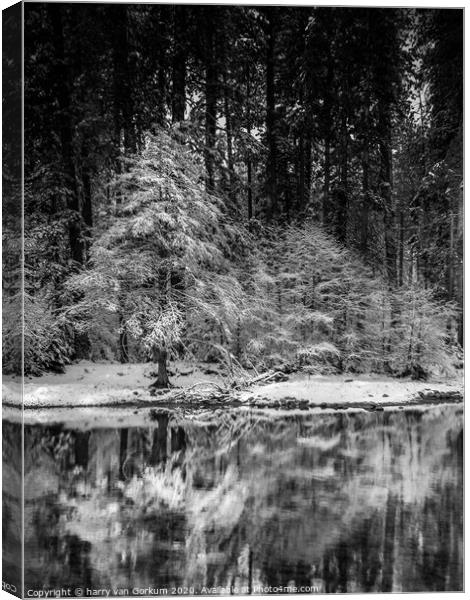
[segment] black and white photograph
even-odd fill
[[[464,7],[312,4],[25,1],[2,8],[2,211],[3,591],[24,599],[88,598],[464,592],[463,246],[464,236]]]

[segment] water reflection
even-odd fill
[[[163,411],[140,427],[99,429],[29,426],[25,428],[26,458],[25,472],[26,588],[52,588],[64,586],[99,588],[194,588],[196,594],[215,586],[255,592],[262,586],[314,586],[325,592],[462,590],[462,412],[460,407],[437,407],[424,411],[274,417],[237,410],[186,416]]]

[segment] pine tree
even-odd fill
[[[226,336],[225,327],[232,328],[244,297],[229,265],[230,243],[236,243],[238,233],[223,217],[220,200],[206,192],[200,178],[201,163],[194,160],[190,150],[161,132],[156,136],[149,136],[142,153],[128,160],[126,172],[117,178],[114,189],[121,202],[110,209],[99,236],[91,248],[89,269],[71,277],[68,283],[69,293],[84,292],[84,298],[66,309],[64,314],[73,319],[76,326],[106,340],[116,326],[116,314],[121,316],[120,329],[125,329],[138,344],[138,353],[154,357],[159,366],[158,386],[167,386],[166,359],[168,352],[175,352],[187,343],[184,336],[186,330],[201,333],[210,323]]]

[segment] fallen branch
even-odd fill
[[[187,400],[191,401],[198,400],[217,399],[215,398],[226,399],[232,391],[230,388],[224,387],[215,382],[207,381],[200,381],[186,388],[181,388],[170,391],[165,394],[158,394],[159,400],[163,402],[183,400]],[[196,392],[195,389],[200,386],[213,387],[218,391],[216,397],[213,392],[209,392],[209,390],[200,392]],[[153,395],[157,395],[154,390]]]
[[[279,371],[269,371],[266,373],[264,373],[253,378],[247,384],[251,385],[262,382],[267,382],[274,379],[276,381],[285,381],[289,378],[283,373]]]
[[[234,393],[243,389],[249,388],[253,385],[267,383],[274,381],[285,381],[289,378],[285,374],[279,371],[269,371],[244,382],[241,382],[227,386],[224,386],[212,381],[203,381],[197,382],[188,387],[175,389],[164,394],[151,391],[152,395],[158,396],[160,402],[165,403],[185,400],[189,402],[201,402],[224,403],[234,401]],[[196,388],[204,386],[215,388],[215,391],[206,390],[196,391]]]
[[[184,388],[185,391],[189,391],[193,389],[198,386],[205,385],[209,386],[213,386],[217,388],[221,391],[223,392],[228,391],[228,389],[223,387],[219,384],[215,382],[207,381],[201,381],[203,382],[198,382],[186,388]]]

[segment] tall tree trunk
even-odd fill
[[[136,136],[134,120],[134,112],[131,73],[129,67],[129,58],[128,7],[123,4],[112,6],[112,13],[115,19],[113,31],[113,76],[114,98],[114,124],[115,146],[117,152],[115,168],[117,173],[121,173],[121,153],[136,152]],[[123,307],[124,303],[121,298],[120,303],[119,321],[120,329],[118,344],[119,350],[119,358],[122,363],[127,363],[129,359],[128,335],[126,327]],[[122,199],[119,191],[116,197],[116,203],[120,204]]]
[[[136,152],[136,135],[134,119],[134,108],[131,71],[129,64],[129,40],[128,7],[123,4],[113,5],[113,14],[115,15],[113,49],[113,57],[114,69],[113,76],[114,98],[114,114],[115,142],[119,153],[123,145],[126,152]]]
[[[159,91],[156,102],[155,119],[155,123],[160,127],[164,127],[165,125],[167,110],[167,72],[168,68],[164,57],[164,53],[162,52],[163,56],[160,58],[160,62],[158,70],[158,89]]]
[[[247,159],[247,181],[248,189],[247,193],[248,213],[248,221],[251,221],[253,217],[253,205],[252,182],[252,164],[251,157]]]
[[[388,282],[392,289],[396,287],[397,283],[397,253],[395,211],[392,189],[393,188],[392,171],[391,138],[391,117],[389,107],[382,106],[378,108],[380,112],[379,119],[379,125],[382,137],[379,144],[380,156],[380,191],[382,200],[384,217],[385,268]]]
[[[398,285],[401,286],[404,284],[404,248],[405,244],[404,239],[405,235],[404,216],[404,212],[403,208],[400,209],[399,224],[399,244],[398,267]]]
[[[323,118],[325,131],[324,138],[324,180],[322,206],[322,216],[321,220],[323,225],[329,224],[330,220],[330,197],[331,175],[331,149],[332,127],[332,122],[331,89],[333,81],[333,71],[331,57],[330,57],[327,68],[326,83],[326,90],[324,100]]]
[[[277,150],[276,131],[275,88],[275,43],[276,37],[274,8],[266,8],[267,24],[266,79],[266,136],[268,153],[266,167],[267,197],[268,204],[267,209],[267,216],[268,220],[273,218],[278,212],[277,183]]]
[[[463,235],[462,226],[462,211],[463,213],[462,191],[461,186],[449,202],[449,246],[447,260],[447,295],[449,299],[456,302],[460,313],[457,317],[457,335],[459,344],[463,345],[463,300],[462,277],[462,239]]]
[[[449,247],[447,261],[447,293],[450,300],[455,298],[455,249],[455,223],[456,211],[452,197],[449,201]]]
[[[186,36],[186,30],[187,26],[186,17],[187,7],[179,5],[174,5],[174,41],[175,45],[173,54],[172,73],[172,123],[183,121],[185,117],[186,97],[186,63],[187,59]]]
[[[361,231],[360,246],[361,252],[365,255],[367,255],[368,249],[369,211],[369,155],[368,140],[365,143],[365,148],[363,153],[362,168],[362,192],[361,215]]]
[[[231,92],[226,70],[225,69],[223,74],[224,92],[224,107],[226,126],[227,156],[227,162],[229,174],[229,197],[233,198],[235,190],[234,181],[234,166],[233,151],[232,128],[231,105],[230,101],[231,99]]]
[[[298,148],[298,184],[297,201],[299,210],[302,211],[305,206],[305,174],[306,170],[305,163],[305,136],[303,132],[301,132],[299,137]]]
[[[84,222],[86,226],[87,231],[87,235],[90,235],[93,224],[92,205],[91,175],[89,166],[84,166],[83,169],[82,179],[83,185],[83,200],[82,213]]]
[[[458,197],[457,218],[456,230],[457,240],[457,251],[458,267],[455,275],[456,277],[455,292],[457,303],[459,309],[458,322],[458,343],[463,346],[463,295],[463,225],[463,182],[459,187]]]
[[[312,138],[310,132],[306,137],[305,160],[305,180],[304,203],[304,210],[306,207],[310,199],[311,186],[312,170]]]
[[[343,108],[341,119],[341,135],[340,158],[340,186],[337,198],[336,214],[337,236],[340,242],[345,243],[347,234],[348,202],[348,145],[347,116],[344,107]]]
[[[364,256],[367,256],[368,250],[369,219],[370,201],[370,145],[369,138],[371,134],[370,114],[371,96],[371,83],[369,70],[367,72],[365,81],[363,134],[363,144],[361,161],[362,165],[362,197],[360,227],[360,249]],[[371,28],[369,12],[367,12],[367,27],[366,50],[370,55],[370,38]]]
[[[327,131],[324,142],[324,181],[323,188],[322,211],[322,224],[326,226],[329,222],[330,210],[330,188],[331,166],[330,146],[331,142],[331,136],[330,131]]]
[[[389,182],[382,182],[382,197],[384,204],[384,225],[385,247],[385,263],[387,279],[390,287],[395,288],[397,284],[397,252],[396,233],[395,212],[392,197],[392,191]]]
[[[85,242],[84,243],[84,257],[86,261],[89,257],[89,252],[91,241],[93,222],[92,197],[92,170],[86,142],[84,142],[84,146],[82,149],[82,177],[82,203],[81,212],[84,225]]]
[[[205,90],[205,155],[206,177],[206,190],[213,193],[215,186],[215,174],[214,159],[216,140],[217,103],[218,85],[218,77],[216,59],[215,26],[213,11],[216,10],[212,7],[204,10],[205,18]]]
[[[93,222],[92,209],[91,168],[89,165],[89,158],[85,149],[82,154],[82,172],[81,176],[82,184],[82,194],[81,211],[82,221],[84,225],[83,230],[83,261],[87,262],[89,258],[90,249],[92,238],[92,230]],[[74,339],[75,357],[88,359],[91,355],[91,344],[88,332],[76,332]]]
[[[248,221],[250,222],[253,217],[253,201],[252,178],[252,164],[251,141],[246,154],[247,182],[247,205]],[[246,102],[247,106],[246,117],[246,123],[248,138],[251,139],[252,127],[251,104],[251,82],[250,63],[246,67]]]
[[[89,257],[89,250],[91,239],[91,230],[93,225],[92,202],[92,192],[93,162],[91,155],[91,145],[90,140],[91,134],[88,129],[83,129],[80,157],[81,193],[81,214],[84,226],[84,235],[85,237],[83,246],[85,262]],[[84,70],[82,59],[88,50],[83,46],[80,35],[77,42],[75,65],[77,73],[83,74]],[[79,87],[78,102],[82,104],[87,104],[89,91],[85,82]],[[78,24],[77,30],[80,31],[79,27],[87,27],[86,19],[85,22]],[[78,16],[73,13],[75,18]]]
[[[390,296],[390,332],[385,343],[386,355],[384,363],[385,370],[391,371],[389,358],[392,348],[392,337],[400,318],[400,309],[394,295],[397,285],[397,256],[396,219],[393,192],[391,138],[391,123],[390,106],[384,106],[379,100],[379,128],[382,137],[379,144],[380,162],[380,191],[382,200],[384,219],[385,270]]]
[[[52,3],[47,5],[52,27],[52,38],[56,59],[55,69],[56,73],[54,80],[56,84],[55,92],[59,109],[58,119],[60,136],[62,165],[64,180],[67,191],[67,207],[71,212],[68,228],[69,232],[69,240],[72,260],[79,264],[83,263],[84,253],[81,232],[81,225],[80,206],[73,147],[73,132],[71,112],[71,102],[69,72],[66,62],[64,43],[64,35],[62,17],[62,5]]]

